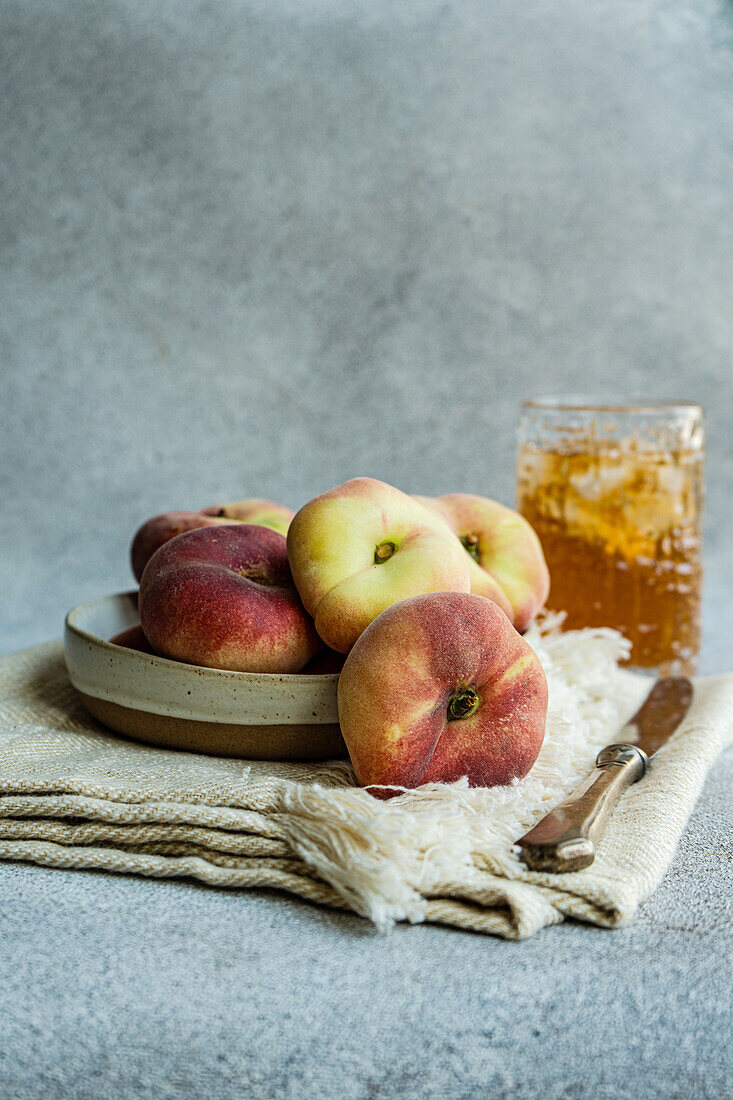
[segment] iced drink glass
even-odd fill
[[[633,405],[605,405],[579,399],[539,398],[523,402],[520,415],[517,472],[517,507],[538,532],[552,578],[548,608],[566,612],[565,629],[605,626],[620,630],[632,644],[629,665],[661,675],[689,675],[695,671],[700,642],[701,528],[703,497],[704,420],[700,406],[678,403],[641,403]]]

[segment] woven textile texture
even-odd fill
[[[566,876],[528,872],[513,853],[512,843],[592,769],[596,751],[611,740],[648,691],[649,681],[617,669],[624,642],[611,631],[582,631],[542,636],[535,630],[528,636],[543,661],[551,693],[547,735],[540,757],[529,776],[502,789],[469,789],[465,783],[427,786],[383,802],[356,787],[347,761],[318,765],[269,764],[166,751],[141,745],[108,732],[84,712],[68,679],[60,642],[46,644],[0,659],[0,858],[63,868],[85,868],[151,876],[188,876],[215,887],[274,887],[318,903],[353,910],[384,929],[396,921],[434,921],[519,940],[570,917],[610,928],[626,923],[661,880],[707,774],[719,753],[733,740],[733,675],[697,679],[693,705],[681,728],[656,756],[648,774],[625,793],[611,820],[592,868]]]

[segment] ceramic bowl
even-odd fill
[[[285,761],[317,761],[346,755],[338,723],[337,704],[337,674],[267,674],[234,672],[187,664],[111,644],[108,638],[138,623],[137,592],[127,592],[81,604],[66,615],[64,641],[66,661],[71,681],[88,711],[106,726],[131,738],[168,748],[253,759]]]

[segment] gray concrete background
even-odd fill
[[[126,549],[137,525],[155,511],[261,494],[294,506],[351,475],[370,474],[426,494],[465,488],[513,502],[514,425],[519,398],[539,392],[592,391],[622,399],[638,394],[699,400],[707,406],[709,429],[705,670],[733,668],[730,625],[733,462],[729,425],[733,410],[733,20],[729,0],[596,2],[384,0],[222,0],[218,3],[0,0],[0,430],[2,651],[59,634],[64,611],[81,600],[131,585]]]

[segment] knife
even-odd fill
[[[560,873],[583,869],[593,862],[597,843],[622,792],[645,774],[651,758],[677,728],[689,709],[693,694],[692,682],[684,676],[657,680],[641,707],[620,732],[619,742],[605,747],[597,756],[595,769],[573,793],[544,817],[526,834],[515,843],[521,848],[519,856],[530,870]]]

